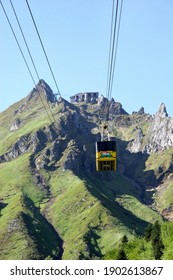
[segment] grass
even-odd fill
[[[110,214],[106,210],[97,198],[92,195],[86,188],[86,182],[73,175],[71,172],[66,172],[62,173],[57,173],[55,177],[52,175],[50,183],[52,186],[52,193],[56,194],[56,198],[53,204],[50,208],[49,216],[54,226],[59,229],[60,234],[63,238],[66,244],[64,253],[63,257],[69,259],[74,259],[78,258],[82,251],[87,259],[87,252],[85,243],[84,236],[88,236],[88,233],[92,227],[94,233],[103,236],[102,240],[98,241],[99,247],[103,246],[105,248],[105,242],[110,239],[110,245],[112,242],[116,242],[116,237],[114,241],[109,238],[112,236],[114,224],[118,225],[118,221],[116,218],[112,218]]]
[[[35,258],[39,259],[46,255],[41,253],[43,250],[38,251],[37,247],[38,242],[42,236],[36,236],[37,228],[33,226],[33,235],[36,238],[33,240],[28,230],[37,219],[42,225],[42,235],[44,237],[44,232],[48,232],[55,245],[55,233],[48,227],[46,222],[38,215],[33,219],[37,208],[45,195],[44,191],[40,189],[35,185],[33,184],[32,177],[29,171],[29,154],[25,154],[10,162],[1,164],[0,167],[0,176],[1,180],[0,185],[0,199],[2,207],[0,213],[0,238],[1,244],[0,259],[31,259]],[[29,227],[23,218],[23,214],[28,217],[27,221],[30,221]],[[26,198],[33,202],[26,205]],[[50,249],[46,252],[51,255]],[[48,240],[47,248],[49,248],[48,244],[50,245]]]
[[[154,175],[158,181],[158,185],[157,192],[155,189],[154,194],[154,196],[152,197],[156,205],[157,210],[158,210],[161,214],[164,209],[169,208],[169,206],[173,206],[173,184],[170,176],[172,171],[168,172],[168,171],[173,162],[172,157],[173,152],[173,148],[170,148],[162,152],[151,154],[147,161],[146,162],[146,167],[145,172],[152,170]],[[162,170],[161,172],[157,172],[160,167]],[[172,217],[172,215],[170,212],[170,217]]]
[[[33,180],[32,176],[30,172],[29,163],[29,158],[30,154],[26,153],[25,154],[10,162],[2,163],[0,166],[0,172],[1,184],[0,195],[2,198],[6,198],[8,200],[15,193],[21,192],[25,195],[28,196],[37,204],[43,199],[44,193],[37,187],[33,184]]]
[[[49,124],[50,121],[49,120],[45,114],[44,112],[42,115],[33,120],[31,119],[18,130],[9,132],[7,129],[2,129],[5,131],[4,134],[4,138],[1,138],[0,142],[0,146],[2,147],[0,151],[1,151],[1,154],[6,152],[21,136],[33,133],[37,131],[40,128]]]
[[[159,220],[162,224],[162,235],[165,247],[164,258],[172,259],[173,231],[172,223],[163,222],[161,216],[142,202],[142,189],[124,176],[117,173],[113,175],[90,173],[83,171],[77,176],[70,171],[63,171],[61,167],[67,158],[68,153],[72,151],[72,147],[68,147],[67,142],[63,142],[59,160],[55,164],[55,171],[48,171],[40,168],[39,173],[45,180],[50,189],[49,193],[43,186],[35,183],[33,171],[30,166],[30,153],[26,153],[11,161],[0,164],[0,241],[1,246],[0,259],[82,259],[116,259],[123,235],[127,235],[129,241],[124,248],[129,259],[153,259],[151,244],[146,242],[142,236],[148,224]],[[31,104],[18,116],[14,116],[14,111],[26,101],[24,100],[0,114],[1,127],[0,132],[0,150],[1,154],[5,153],[21,136],[33,133],[46,126],[50,123],[45,111],[39,101]],[[166,172],[172,160],[172,149],[161,154],[152,155],[147,158],[140,158],[136,155],[130,155],[128,159],[129,177],[140,178],[145,186],[146,178],[151,179],[151,173],[158,177],[157,170],[160,164]],[[148,124],[135,115],[128,118],[135,123],[127,128],[121,127],[118,133],[127,142],[136,136],[136,125],[142,128],[146,133]],[[172,204],[172,181],[166,180],[167,188],[162,192],[162,196],[156,196],[156,200],[161,210]],[[63,110],[64,105],[60,104],[58,108],[53,106],[52,111],[58,121],[61,115],[64,128],[68,123],[68,109],[62,114],[57,113]],[[78,135],[74,133],[74,137],[81,145],[86,142],[88,155],[94,162],[93,147],[83,135]],[[8,132],[16,117],[20,117],[22,121],[21,128],[12,132]],[[51,148],[53,143],[49,142],[44,150],[40,151],[34,158],[43,156],[47,148]],[[121,153],[127,143],[123,142]],[[69,112],[75,112],[73,108],[69,107]],[[76,132],[74,123],[70,125]]]
[[[23,197],[21,187],[21,183],[23,184],[27,182],[21,175],[19,176],[21,167],[25,161],[23,157],[22,157],[12,162],[6,163],[0,165],[0,176],[1,180],[0,185],[1,186],[0,191],[0,196],[1,200],[5,206],[1,211],[0,224],[1,224],[0,239],[2,243],[1,248],[0,258],[3,259],[13,258],[16,259],[17,252],[15,255],[14,251],[16,251],[17,243],[20,249],[23,245],[25,249],[27,248],[23,244],[26,242],[22,232],[21,225],[21,219],[19,219],[20,214],[25,208],[22,203]],[[11,250],[8,250],[8,247],[11,247]],[[25,157],[26,159],[26,154]]]
[[[108,182],[101,180],[102,184],[100,186],[100,180],[95,178],[94,183],[91,179],[76,177],[72,172],[68,171],[64,172],[56,171],[51,174],[49,183],[51,187],[51,191],[54,199],[48,210],[48,216],[55,228],[57,228],[60,235],[64,242],[64,250],[63,259],[77,259],[81,257],[85,259],[95,258],[99,258],[102,256],[118,243],[121,238],[126,234],[131,238],[135,234],[135,230],[138,232],[142,232],[147,224],[145,221],[149,222],[154,221],[159,217],[159,215],[140,202],[132,196],[134,190],[125,180],[118,176],[117,179],[116,186],[112,181]],[[128,199],[131,199],[131,203],[128,209],[118,203],[117,202],[118,193],[122,195],[123,191],[129,193]],[[143,207],[141,213],[135,213],[136,207]],[[42,208],[45,212],[46,204]]]
[[[164,171],[168,170],[169,167],[172,162],[173,147],[170,148],[162,152],[155,153],[151,154],[146,162],[146,171],[149,170],[157,170],[160,165]]]
[[[170,180],[164,184],[165,186],[164,188],[162,185],[162,191],[158,192],[158,193],[155,198],[156,204],[160,212],[167,208],[172,207],[173,207],[173,184],[172,179],[170,182]]]
[[[117,136],[122,140],[126,141],[130,141],[136,138],[136,134],[138,130],[138,128],[141,128],[143,132],[144,136],[146,134],[149,126],[149,122],[147,121],[146,120],[147,117],[144,118],[139,115],[133,114],[135,115],[123,116],[124,120],[128,119],[129,125],[121,126],[116,127],[116,123],[113,127],[113,128],[115,132],[115,136]]]
[[[159,216],[157,212],[152,210],[146,205],[142,203],[136,198],[135,197],[124,194],[122,196],[118,196],[116,199],[118,203],[120,203],[123,207],[124,208],[133,213],[135,213],[136,216],[142,220],[146,221],[149,223],[153,223],[157,220],[159,220],[161,222],[163,221],[161,216]]]

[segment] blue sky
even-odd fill
[[[173,116],[172,96],[173,92],[173,35],[172,31],[173,21],[173,0],[124,0],[120,33],[112,96],[117,101],[122,103],[124,109],[129,113],[139,110],[142,105],[147,113],[154,114],[162,102],[166,104],[168,115]],[[112,0],[29,0],[30,5],[59,87],[62,96],[68,100],[71,95],[81,91],[99,91],[101,95],[106,93],[107,70]],[[28,94],[34,86],[1,8],[0,6],[0,40],[1,44],[0,61],[0,75],[1,79],[0,94],[0,112]],[[55,93],[57,91],[44,56],[24,0],[12,0],[19,18],[39,74],[50,86]],[[9,0],[2,0],[19,40],[34,75],[35,75],[11,8]]]

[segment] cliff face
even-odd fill
[[[122,104],[119,102],[115,102],[115,101],[112,97],[112,99],[108,101],[107,97],[106,99],[102,94],[98,99],[97,103],[95,107],[96,112],[101,111],[101,112],[106,110],[105,109],[106,107],[108,111],[109,109],[109,113],[111,118],[116,115],[128,115],[128,114],[123,108]]]
[[[173,118],[170,118],[167,113],[165,105],[162,103],[158,111],[153,117],[149,125],[148,131],[147,131],[146,135],[144,135],[141,128],[138,129],[136,135],[135,139],[130,143],[128,149],[132,152],[140,152],[150,154],[163,151],[173,146]]]
[[[166,149],[173,146],[173,118],[168,117],[168,116],[165,105],[162,103],[158,111],[154,116],[153,121],[148,131],[147,139],[146,140],[146,144],[143,150],[143,151],[148,153],[152,153],[165,150]]]
[[[27,97],[27,101],[26,102],[30,101],[31,99],[35,97],[39,98],[39,95],[43,95],[45,96],[47,101],[51,102],[55,102],[55,95],[54,95],[52,90],[49,86],[45,81],[41,79],[34,89],[31,91]]]

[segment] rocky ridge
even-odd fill
[[[109,111],[110,118],[113,118],[113,116],[118,115],[128,115],[128,114],[123,108],[121,103],[119,102],[117,102],[112,98],[110,101],[102,95],[98,98],[97,104],[94,107],[94,111],[97,112],[101,112],[105,111],[105,108],[110,108],[106,110],[110,110]]]
[[[52,103],[56,101],[55,98],[55,96],[52,90],[46,82],[42,79],[41,79],[36,86],[29,94],[27,97],[26,103],[30,101],[33,97],[37,97],[41,94],[45,96],[47,101],[51,102]]]
[[[136,135],[136,138],[129,144],[128,149],[131,152],[140,152],[150,154],[163,151],[168,148],[173,146],[173,118],[170,118],[167,113],[165,105],[162,102],[159,109],[155,115],[153,116],[146,135],[144,135],[142,129],[138,128]]]

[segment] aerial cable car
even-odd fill
[[[106,116],[106,120],[104,120],[101,124],[100,131],[101,129],[101,141],[97,141],[96,144],[96,170],[99,171],[116,171],[116,160],[117,156],[116,149],[116,142],[112,140],[109,134],[108,117],[109,111],[108,109]]]
[[[115,0],[112,0],[112,14],[111,27],[110,38],[109,59],[108,63],[107,86],[107,100],[108,98],[107,106],[102,110],[103,120],[102,122],[101,120],[101,141],[96,142],[96,170],[99,171],[115,171],[116,169],[116,161],[117,157],[116,142],[111,140],[109,134],[109,128],[108,124],[109,120],[109,110],[111,94],[112,89],[114,72],[116,59],[117,49],[118,45],[118,41],[120,26],[121,16],[122,12],[123,0],[119,2],[118,0],[116,3],[116,9],[115,6]],[[120,2],[120,7],[119,5]]]

